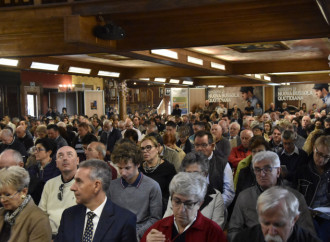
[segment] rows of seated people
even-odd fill
[[[330,225],[330,117],[316,108],[309,112],[303,109],[293,114],[284,109],[278,111],[272,103],[269,110],[263,113],[254,113],[250,103],[243,113],[235,103],[230,111],[222,105],[211,107],[207,101],[206,106],[186,115],[158,115],[152,112],[131,114],[123,121],[114,113],[99,118],[96,114],[92,117],[62,114],[49,110],[45,117],[37,120],[27,116],[21,119],[5,116],[1,123],[0,140],[0,195],[2,207],[0,211],[0,241],[205,241],[247,241],[243,235],[252,234],[259,241],[330,241],[328,230]],[[268,216],[266,211],[278,205],[288,217],[284,222],[276,215]],[[117,223],[103,225],[106,208],[112,211]],[[278,201],[263,210],[260,206],[275,194],[287,194],[278,197]],[[282,205],[285,199],[298,206],[299,214],[292,215],[293,204]],[[271,188],[270,193],[261,200],[261,194]],[[84,212],[78,216],[79,209]]]

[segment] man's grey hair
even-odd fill
[[[275,152],[271,151],[262,151],[260,152],[259,152],[252,158],[253,168],[256,163],[257,163],[264,160],[270,161],[272,163],[272,167],[280,167],[280,161],[279,157]]]
[[[179,194],[185,196],[194,196],[199,202],[203,201],[206,193],[207,188],[207,184],[206,177],[203,176],[195,173],[179,172],[178,174],[174,176],[169,186],[169,191],[172,198],[174,193]]]
[[[3,129],[1,132],[1,136],[9,137],[13,137],[13,133],[11,129],[7,128]]]
[[[29,182],[30,182],[30,178],[29,174],[24,168],[17,166],[12,166],[10,167],[1,169],[0,172],[0,190],[4,188],[5,187],[11,186],[18,191],[22,191],[24,188],[28,188]]]
[[[109,188],[112,175],[110,169],[110,168],[106,162],[101,160],[95,159],[91,159],[81,162],[79,165],[79,169],[82,168],[90,169],[91,170],[90,175],[90,179],[94,181],[96,180],[100,180],[102,184],[102,191],[107,192]]]
[[[110,120],[106,120],[108,119],[104,120],[103,125],[108,125],[112,126],[112,123],[114,123]]]
[[[67,125],[63,122],[61,121],[62,122],[58,122],[57,125],[59,127],[66,128]]]
[[[203,173],[206,175],[208,174],[209,164],[209,162],[208,157],[207,157],[201,152],[192,151],[187,154],[182,161],[180,169],[180,171],[185,172],[186,168],[191,165],[194,164],[196,164],[200,166]]]
[[[289,140],[295,140],[296,136],[294,132],[290,130],[284,130],[282,133],[282,139]]]
[[[96,148],[95,146],[96,151],[98,151],[101,155],[102,153],[103,159],[106,155],[106,147],[103,143],[94,141],[94,142],[89,143],[92,144],[96,144]]]
[[[21,163],[25,162],[23,160],[23,158],[20,152],[16,150],[11,149],[7,149],[5,150],[1,153],[0,157],[5,155],[6,153],[11,155],[12,160],[17,164],[18,167]]]
[[[240,124],[236,122],[232,122],[231,124],[230,122],[229,129],[233,126],[234,126],[234,125],[238,127],[239,131],[240,129]]]
[[[259,216],[267,211],[267,210],[275,208],[280,205],[282,205],[283,212],[292,220],[297,216],[300,214],[299,209],[299,202],[295,195],[293,193],[286,189],[279,186],[273,186],[262,193],[259,197],[257,201],[257,211]]]

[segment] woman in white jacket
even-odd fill
[[[221,192],[211,187],[211,185],[208,185],[207,193],[204,198],[204,202],[200,208],[201,213],[206,217],[212,220],[218,224],[224,230],[226,220],[225,219],[225,215],[224,204]],[[205,155],[200,152],[193,151],[187,154],[183,160],[181,164],[180,170],[184,172],[197,172],[207,177],[208,177],[208,171],[209,163],[208,159]],[[173,214],[172,207],[172,203],[168,202],[167,209],[163,217],[171,216]],[[171,196],[168,200],[171,201]]]

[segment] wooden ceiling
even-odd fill
[[[330,51],[330,29],[315,0],[187,0],[170,1],[166,0],[102,0],[90,0],[74,2],[70,0],[60,3],[42,4],[42,0],[35,0],[34,5],[28,6],[0,7],[0,57],[19,58],[20,62],[16,69],[29,70],[32,61],[60,64],[59,73],[67,73],[69,66],[87,67],[92,69],[91,75],[96,77],[98,70],[121,72],[120,79],[136,81],[140,78],[166,77],[168,83],[171,78],[194,81],[194,86],[211,85],[239,86],[246,85],[265,85],[270,82],[245,74],[260,74],[270,76],[272,83],[292,82],[297,83],[329,83],[329,72],[328,58]],[[99,15],[107,22],[113,22],[125,30],[126,36],[123,40],[102,40],[95,37],[91,31],[98,23]],[[151,54],[150,49],[170,49],[178,53],[178,60]],[[203,59],[205,63],[201,66],[187,62],[187,56]],[[211,62],[225,65],[225,70],[211,68]],[[323,0],[326,10],[330,11],[330,0]],[[249,45],[247,52],[237,51],[237,45],[242,45],[241,50]],[[262,45],[264,51],[251,51],[257,45]],[[271,50],[279,45],[284,48],[280,50]]]

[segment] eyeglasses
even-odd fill
[[[141,145],[141,149],[142,151],[146,150],[148,152],[154,147],[156,146],[146,145],[148,146],[142,147]]]
[[[0,196],[0,200],[7,200],[11,199],[21,191],[18,191],[16,192],[12,195],[6,195]]]
[[[59,187],[59,188],[58,198],[61,202],[63,198],[63,194],[64,184],[61,184]]]
[[[317,150],[316,146],[315,148],[315,152],[317,155],[325,160],[328,160],[330,157],[329,155],[325,155]]]
[[[193,145],[196,147],[194,148],[200,148],[198,147],[202,148],[205,148],[209,146],[209,144],[204,143],[202,144],[197,144]]]
[[[261,172],[262,170],[264,174],[267,174],[272,172],[273,170],[274,169],[279,167],[275,167],[265,166],[267,167],[259,168],[257,167],[253,169],[255,174],[260,174]]]
[[[32,151],[37,152],[46,151],[46,149],[44,148],[39,147],[36,147],[32,148]]]
[[[183,202],[180,200],[176,199],[172,199],[173,205],[173,207],[179,208],[181,205],[182,204],[184,205],[185,209],[188,209],[189,210],[193,208],[198,202],[199,201],[193,202],[189,201]]]

